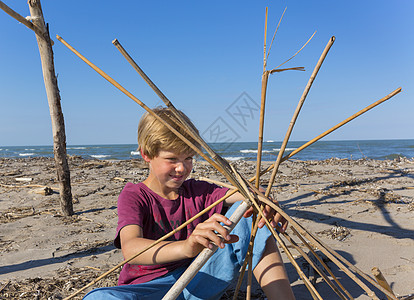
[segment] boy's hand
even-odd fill
[[[264,214],[269,221],[272,227],[277,229],[278,231],[283,233],[286,230],[288,225],[288,221],[282,216],[278,213],[272,208],[270,206],[266,205],[263,211]],[[255,207],[252,207],[244,213],[244,217],[249,217],[253,214],[254,208]],[[263,217],[259,222],[258,227],[261,228],[265,226],[266,223]],[[278,207],[279,206],[277,201],[271,198],[268,199],[275,203]]]
[[[194,257],[200,253],[204,248],[213,248],[213,243],[217,245],[218,247],[223,248],[225,243],[233,243],[238,241],[238,236],[229,234],[227,230],[219,223],[221,222],[226,225],[231,225],[232,223],[228,218],[222,215],[216,213],[204,222],[197,225],[195,229],[190,236],[184,243],[184,251],[187,257]],[[224,238],[223,240],[218,234]]]

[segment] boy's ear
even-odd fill
[[[149,155],[144,154],[142,150],[143,149],[140,149],[140,153],[142,157],[146,162],[150,162],[151,159],[147,156]]]

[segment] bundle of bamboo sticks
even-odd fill
[[[335,37],[330,38],[315,67],[303,92],[293,116],[276,160],[270,167],[265,170],[261,171],[261,152],[263,137],[264,115],[267,81],[270,74],[287,70],[303,70],[303,68],[294,68],[282,69],[276,68],[270,71],[265,70],[269,53],[266,53],[266,41],[265,44],[262,83],[262,99],[256,176],[247,180],[231,165],[211,148],[186,122],[171,102],[148,77],[129,55],[116,39],[113,43],[135,69],[144,79],[179,120],[179,124],[201,147],[192,143],[171,126],[168,121],[161,118],[141,101],[77,51],[59,36],[56,37],[61,42],[103,77],[156,118],[168,128],[221,173],[222,173],[234,188],[228,195],[220,199],[174,230],[103,274],[65,299],[70,299],[154,246],[171,236],[236,192],[240,192],[246,200],[238,208],[230,219],[234,224],[228,228],[230,232],[246,211],[253,205],[258,216],[255,220],[265,219],[267,226],[308,289],[313,299],[323,299],[315,287],[299,266],[289,248],[291,247],[299,253],[332,289],[340,299],[353,299],[351,295],[340,282],[316,251],[317,249],[330,260],[356,283],[373,299],[379,299],[376,295],[360,278],[366,281],[378,289],[391,299],[397,299],[390,290],[382,286],[365,273],[357,268],[288,215],[275,203],[268,199],[280,164],[314,143],[357,117],[401,92],[401,87],[395,90],[386,96],[363,109],[293,151],[289,155],[283,156],[292,131],[302,106],[329,50],[335,41]],[[211,249],[205,249],[197,257],[182,276],[165,296],[164,299],[175,299],[195,275],[202,266],[217,249],[217,247]],[[287,220],[295,237],[285,232],[278,234],[266,218],[259,203],[270,206]],[[247,264],[251,261],[250,255],[258,225],[257,220],[253,228],[248,254],[246,258],[235,294],[235,299]],[[260,176],[272,170],[266,192],[262,193],[259,189]],[[247,298],[250,299],[250,282],[248,286]],[[315,263],[317,259],[322,267]],[[251,279],[251,267],[248,274]],[[267,29],[267,8],[266,11],[266,25]],[[294,57],[300,50],[287,61]],[[312,36],[302,48],[308,43]],[[286,243],[291,243],[289,247]]]

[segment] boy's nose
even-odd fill
[[[178,162],[175,169],[176,169],[177,172],[183,172],[185,169],[184,163],[180,162]]]

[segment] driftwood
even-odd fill
[[[66,146],[66,138],[64,120],[60,102],[60,96],[55,73],[52,47],[48,31],[45,24],[41,7],[40,0],[29,0],[29,6],[34,25],[41,29],[44,35],[40,37],[36,35],[38,45],[41,59],[44,81],[48,100],[52,126],[54,150],[54,156],[58,181],[60,186],[60,202],[62,213],[67,216],[73,215],[73,208],[71,187],[70,176],[70,172],[67,159]]]
[[[52,125],[54,149],[54,155],[58,181],[60,185],[60,204],[63,215],[73,215],[73,208],[70,178],[70,173],[66,153],[66,139],[63,115],[60,103],[60,96],[55,73],[52,47],[53,42],[50,38],[49,33],[44,20],[40,0],[29,0],[28,3],[33,22],[29,21],[0,1],[0,8],[8,14],[35,32],[40,54],[43,74]]]

